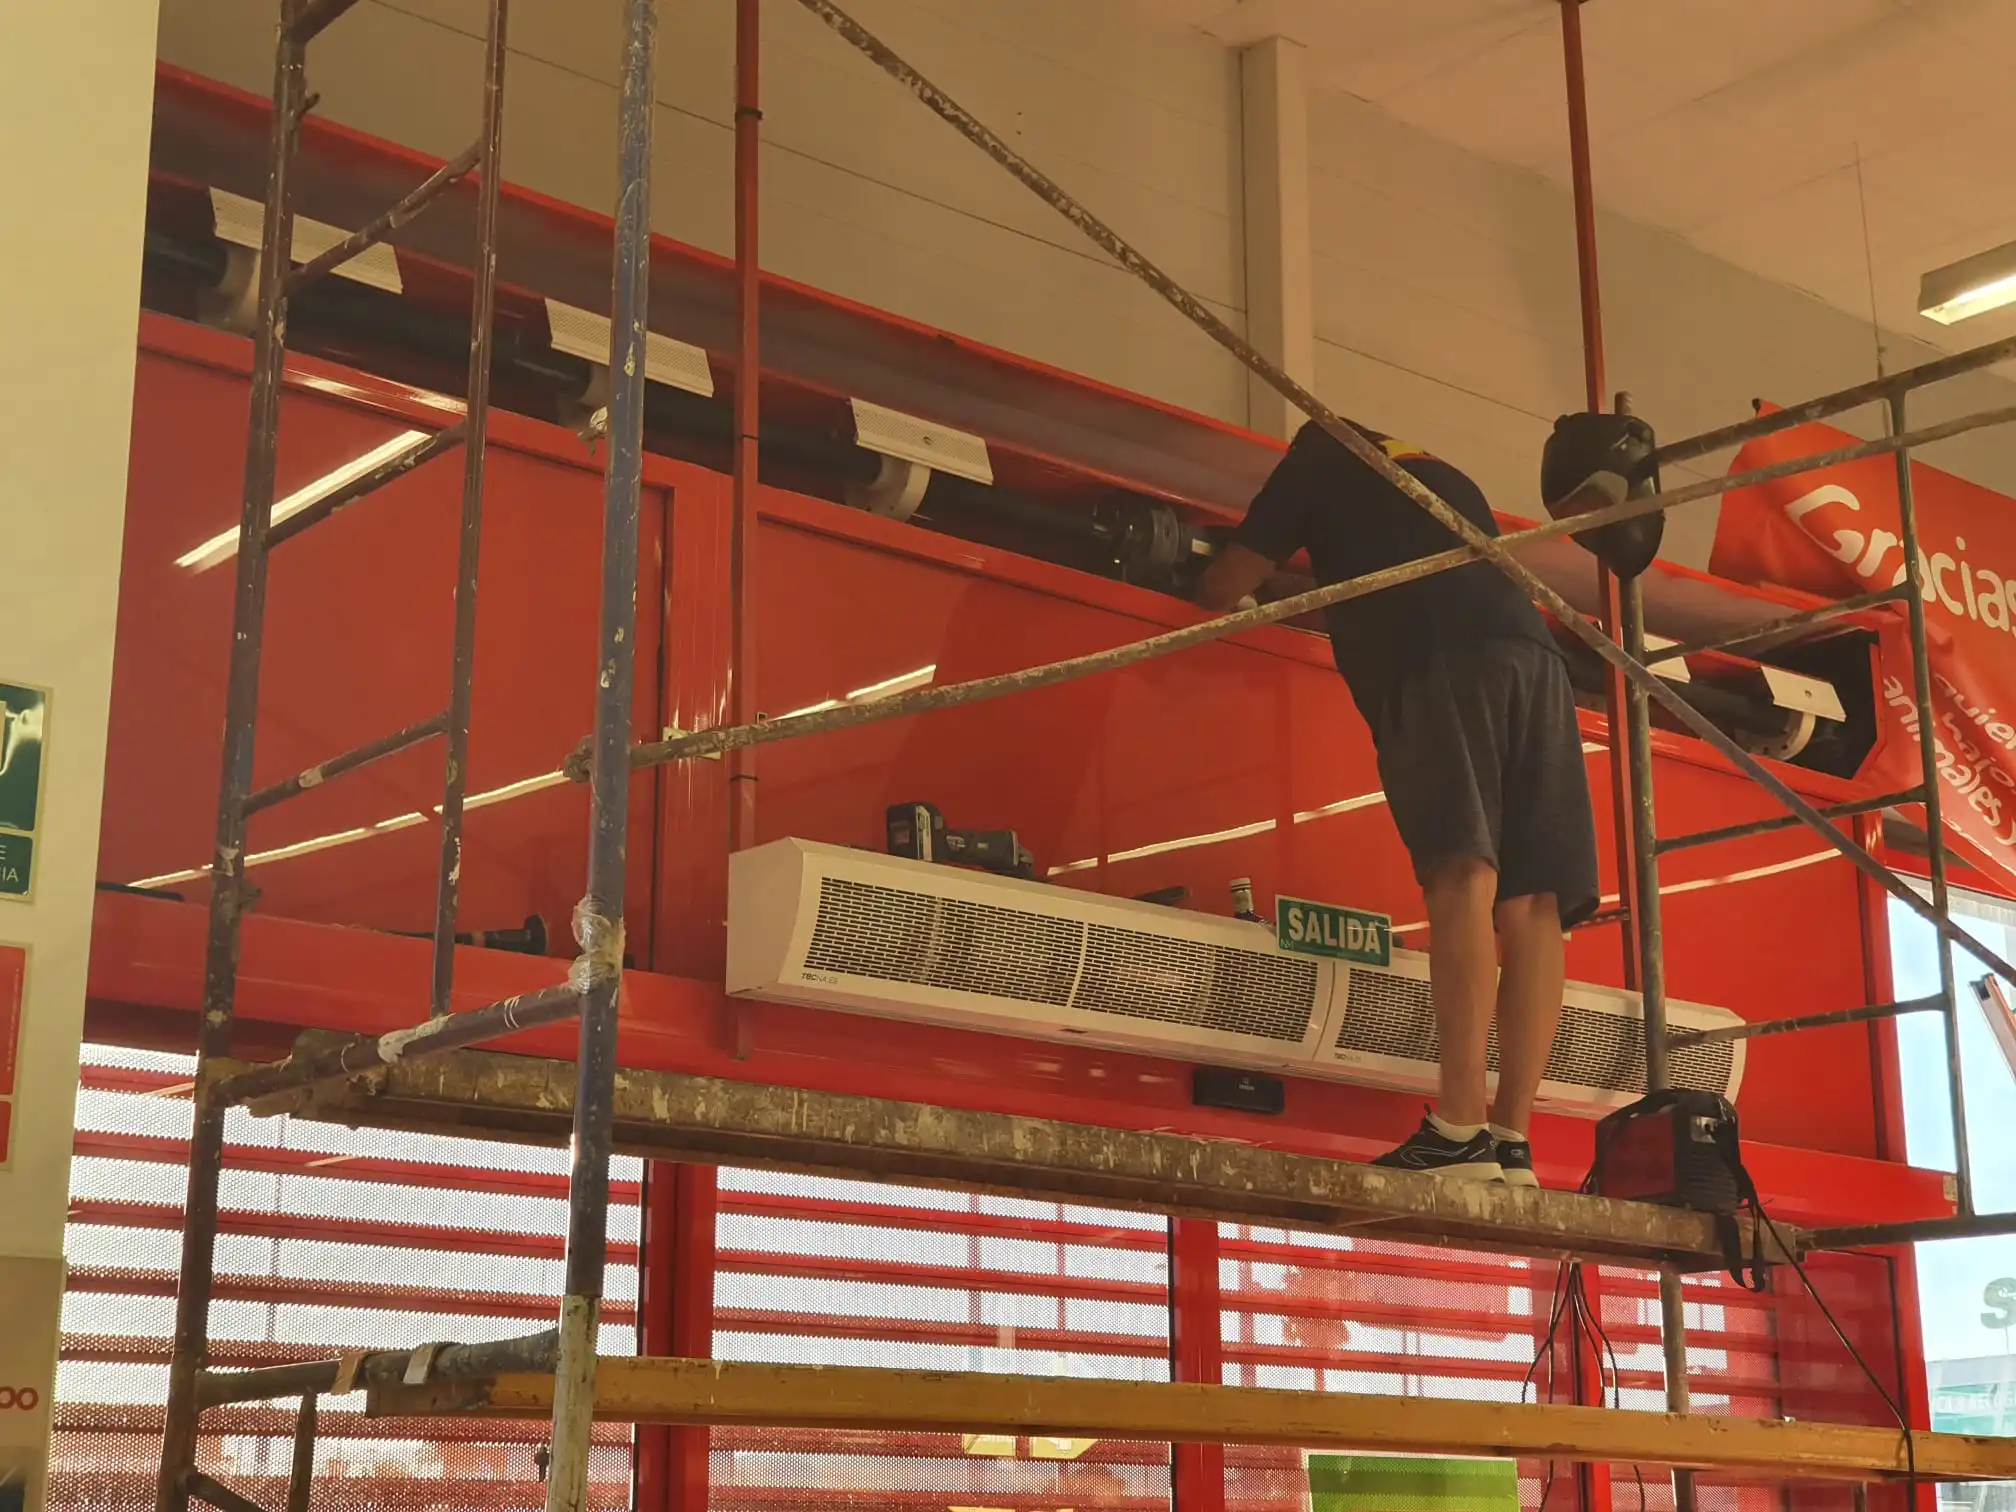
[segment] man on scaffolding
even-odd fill
[[[1439,1097],[1416,1132],[1375,1164],[1468,1179],[1536,1185],[1528,1134],[1532,1105],[1561,1017],[1565,976],[1563,930],[1593,913],[1599,897],[1594,825],[1573,695],[1565,662],[1539,613],[1513,582],[1487,563],[1478,562],[1329,606],[1326,612],[1336,663],[1373,735],[1387,801],[1426,898],[1433,1000],[1442,1050]],[[1455,536],[1314,423],[1305,425],[1201,580],[1198,601],[1213,612],[1229,611],[1301,549],[1320,583],[1328,586],[1458,545]],[[1488,535],[1499,533],[1481,489],[1456,467],[1405,443],[1359,428],[1397,463]],[[1496,1011],[1500,1066],[1495,1096],[1487,1102],[1486,1039]]]

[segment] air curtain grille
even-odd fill
[[[1441,1054],[1428,981],[1364,968],[1350,971],[1344,1018],[1335,1049],[1437,1063]],[[1544,1072],[1547,1081],[1624,1092],[1642,1092],[1646,1087],[1641,1020],[1569,1003]],[[1728,1042],[1675,1046],[1670,1058],[1674,1086],[1720,1092],[1728,1086],[1733,1067],[1733,1045]],[[1487,1066],[1498,1068],[1498,1044],[1495,1024],[1487,1047]]]
[[[1291,1046],[1302,1045],[1315,1007],[1318,973],[1312,962],[1185,941],[1095,924],[1090,929],[1084,973],[1075,1006],[1092,1011],[1269,1039]]]
[[[1085,929],[1082,924],[1004,908],[828,877],[822,880],[813,934],[804,962],[807,969],[1062,1006],[1069,1002]]]
[[[1167,938],[1154,934],[827,876],[820,884],[817,914],[803,969],[978,994],[1141,1021],[1257,1037],[1292,1047],[1302,1046],[1318,1008],[1319,970],[1311,961]]]

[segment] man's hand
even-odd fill
[[[1226,542],[1214,555],[1199,582],[1196,598],[1200,606],[1215,614],[1229,613],[1253,596],[1261,585],[1274,573],[1276,564],[1264,556],[1236,543]]]

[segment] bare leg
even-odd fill
[[[1558,904],[1554,894],[1537,894],[1504,900],[1495,910],[1496,928],[1503,952],[1503,969],[1496,993],[1501,1072],[1490,1118],[1495,1125],[1524,1133],[1529,1130],[1534,1098],[1562,1015],[1565,974],[1565,954]]]
[[[1498,962],[1492,915],[1498,873],[1489,863],[1475,857],[1454,858],[1438,866],[1423,883],[1431,933],[1429,956],[1433,999],[1441,1047],[1439,1115],[1448,1124],[1480,1124],[1485,1120],[1487,1038],[1497,986]]]

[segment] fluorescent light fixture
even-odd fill
[[[855,423],[857,444],[865,450],[907,461],[990,486],[995,478],[986,441],[980,437],[853,397],[850,402]]]
[[[930,664],[848,692],[845,700],[850,703],[873,702],[928,685],[934,679],[937,668],[936,664]]]
[[[1054,877],[1096,868],[1102,863],[1103,857],[1091,857],[1050,867],[1045,875]]]
[[[715,384],[706,350],[656,332],[646,332],[646,379],[709,398],[715,393]],[[612,324],[607,317],[547,298],[546,303],[550,343],[555,350],[605,367],[609,364],[612,347]]]
[[[788,711],[778,718],[789,719],[822,712],[841,706],[842,700],[829,698],[815,703]]]
[[[268,525],[278,524],[372,472],[376,468],[402,456],[430,440],[428,432],[408,430],[332,470],[272,505]],[[213,537],[175,560],[175,565],[200,572],[230,559],[238,551],[240,531],[235,527]]]
[[[1922,276],[1918,306],[1920,314],[1940,324],[1950,325],[2016,302],[2016,241],[1931,271]]]
[[[831,697],[790,710],[777,718],[785,720],[823,712],[849,704],[875,702],[928,685],[935,679],[937,664],[929,664],[847,692],[844,697]]]
[[[1277,828],[1277,821],[1272,818],[1215,832],[1162,841],[1111,854],[1106,859],[1111,863],[1140,859],[1181,850],[1224,843],[1270,832]]]
[[[479,808],[506,801],[568,782],[566,775],[558,770],[514,782],[498,788],[466,796],[464,800],[465,811]],[[433,806],[433,812],[437,815],[442,814],[442,804]]]
[[[1386,800],[1383,790],[1376,791],[1337,801],[1313,810],[1296,812],[1293,816],[1293,822],[1299,824],[1355,811],[1382,803]]]
[[[247,867],[300,856],[347,845],[422,824],[441,814],[442,808],[437,803],[430,812],[413,811],[265,851],[248,854],[244,860]],[[565,783],[568,779],[561,771],[551,771],[465,797],[465,811],[504,802]],[[141,879],[129,885],[142,888],[162,887],[203,878],[212,868],[205,866]]]
[[[209,190],[213,214],[213,232],[219,240],[257,252],[263,243],[264,204],[213,187]],[[395,248],[383,240],[333,268],[333,274],[395,294],[403,294],[403,281]],[[349,238],[349,231],[296,214],[291,239],[292,262],[304,265]]]

